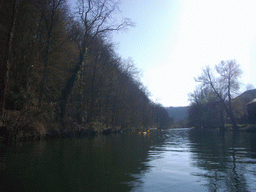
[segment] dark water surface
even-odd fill
[[[256,134],[242,133],[235,135],[228,133],[224,136],[219,135],[218,132],[210,132],[200,133],[194,132],[189,129],[175,129],[164,132],[152,131],[146,135],[131,132],[106,136],[100,135],[93,138],[67,138],[42,141],[20,143],[16,146],[6,148],[0,147],[0,191],[121,191],[233,191],[256,191]]]

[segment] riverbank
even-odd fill
[[[256,132],[256,124],[238,124],[238,131],[245,132]],[[201,129],[192,127],[193,130],[203,131],[207,131],[220,130],[219,128],[215,128],[211,129],[213,128],[205,129]],[[225,131],[233,131],[233,125],[231,124],[225,124]]]
[[[0,142],[7,144],[9,144],[21,141],[25,141],[38,140],[50,138],[78,137],[93,136],[99,134],[108,135],[114,133],[119,133],[124,131],[133,130],[140,130],[145,129],[141,126],[135,127],[131,126],[127,126],[123,127],[119,125],[114,126],[111,124],[105,124],[101,122],[87,122],[79,123],[73,119],[69,118],[65,119],[63,126],[60,122],[47,120],[48,118],[44,116],[44,113],[37,113],[35,108],[34,110],[31,109],[26,111],[16,111],[6,110],[4,118],[0,120]]]
[[[119,126],[110,128],[100,123],[95,122],[82,125],[75,123],[67,123],[64,128],[58,125],[53,127],[48,124],[44,125],[40,122],[34,122],[26,125],[27,126],[20,127],[10,126],[6,126],[2,123],[0,126],[0,130],[2,131],[0,135],[0,143],[7,145],[12,144],[17,142],[30,141],[35,141],[45,139],[63,138],[88,137],[92,137],[98,135],[105,135],[116,134],[132,130],[142,130],[142,128],[136,128],[132,127],[126,128],[122,128]],[[151,131],[158,128],[150,128]]]
[[[239,128],[240,126],[239,131],[250,132],[256,132],[256,124],[246,124],[244,125],[240,125]]]

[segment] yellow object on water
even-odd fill
[[[141,132],[138,133],[141,134]]]

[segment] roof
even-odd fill
[[[256,103],[256,98],[254,99],[248,103],[246,104],[248,105],[254,103]]]

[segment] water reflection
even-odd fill
[[[255,135],[244,133],[240,133],[236,135],[229,133],[225,135],[221,135],[217,132],[195,132],[190,129],[174,129],[158,135],[163,141],[158,145],[152,146],[148,152],[150,161],[147,162],[150,167],[146,174],[139,175],[142,185],[133,188],[133,191],[255,191],[256,170],[255,167],[256,161],[254,157],[255,153]]]
[[[0,162],[6,166],[1,165],[0,176],[0,191],[91,191],[129,191],[133,188],[142,184],[138,175],[145,174],[150,167],[146,164],[149,160],[148,155],[151,146],[159,145],[161,139],[157,137],[149,137],[152,135],[140,136],[136,133],[128,133],[105,136],[99,136],[92,138],[80,138],[58,139],[28,143],[22,143],[20,146],[12,147],[3,151]]]
[[[190,129],[175,129],[164,132],[153,131],[146,135],[135,132],[104,136],[97,136],[93,138],[79,138],[56,139],[44,141],[21,143],[15,147],[3,148],[0,149],[0,191],[255,191],[256,171],[256,135],[245,133],[220,135],[218,132],[207,132],[203,133],[191,131]]]
[[[227,133],[225,135],[221,135],[217,132],[205,132],[201,133],[193,131],[190,131],[189,138],[191,142],[191,149],[192,155],[193,165],[199,167],[206,172],[201,172],[203,171],[193,173],[193,175],[199,176],[207,179],[207,186],[210,191],[254,191],[256,188],[254,185],[255,178],[254,176],[256,172],[251,170],[251,166],[255,166],[256,160],[252,159],[254,152],[250,149],[254,149],[256,143],[251,141],[255,139],[253,135],[246,133],[241,133],[237,134]],[[254,173],[250,172],[253,171]]]

